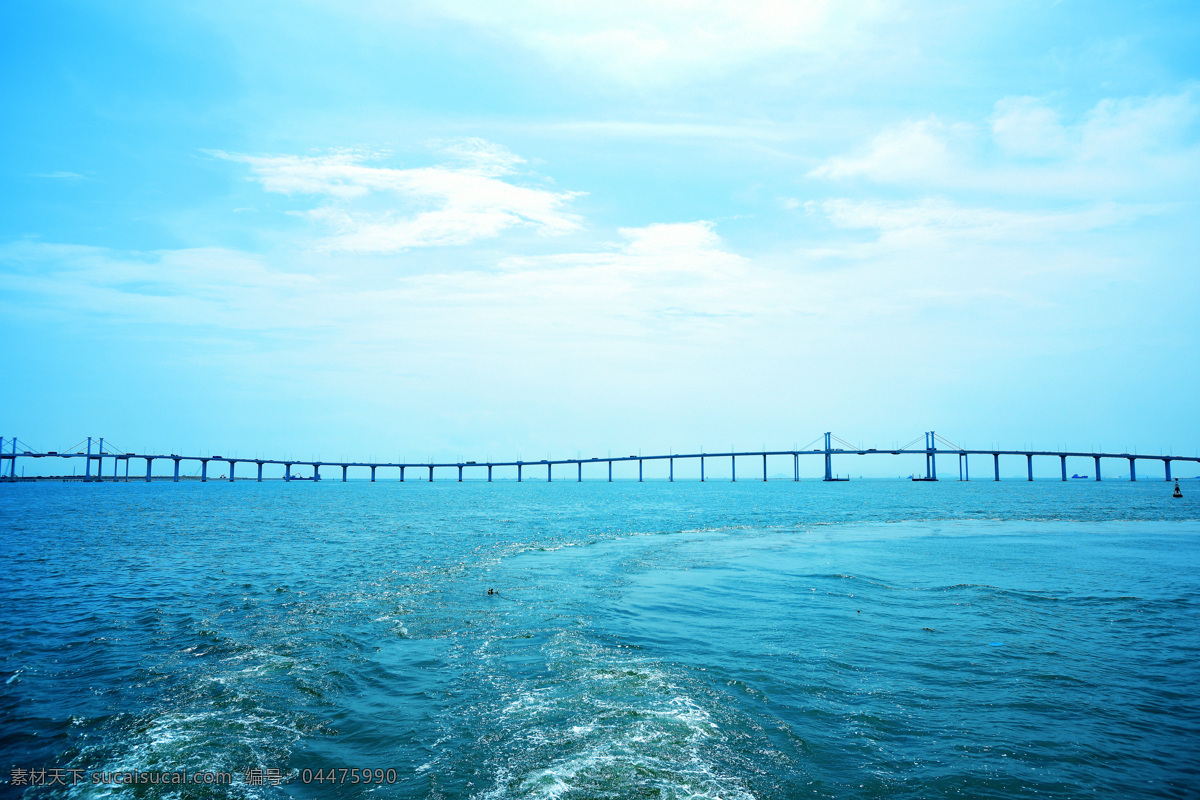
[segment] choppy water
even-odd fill
[[[0,486],[0,779],[17,769],[80,769],[83,782],[100,771],[231,771],[230,786],[0,786],[5,796],[571,798],[1200,797],[1200,490],[1174,501],[1167,483],[650,483],[331,483],[25,484]],[[394,769],[394,784],[304,783],[303,776],[332,768]],[[279,770],[280,786],[246,784],[247,769]]]

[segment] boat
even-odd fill
[[[1085,480],[1090,477],[1087,475],[1072,474],[1070,479],[1076,479]]]
[[[936,482],[938,479],[934,477],[924,477],[910,476],[910,481],[917,482]]]

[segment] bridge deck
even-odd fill
[[[0,451],[0,474],[14,480],[17,459],[87,459],[89,473],[92,461],[97,461],[97,474],[106,461],[127,462],[134,459],[146,461],[146,479],[150,480],[153,462],[173,461],[175,479],[179,478],[179,464],[183,462],[199,462],[206,481],[208,463],[213,462],[228,464],[232,481],[238,465],[251,464],[257,466],[257,479],[261,480],[262,466],[283,466],[289,479],[291,467],[311,467],[317,475],[322,468],[342,467],[344,481],[348,468],[371,469],[373,480],[378,469],[397,469],[401,471],[413,469],[429,470],[430,481],[434,469],[457,468],[460,481],[464,470],[487,470],[490,481],[493,468],[517,468],[519,480],[525,467],[547,466],[547,480],[554,466],[578,466],[577,478],[582,481],[582,465],[607,464],[611,481],[611,464],[625,462],[639,462],[639,481],[642,461],[671,461],[671,480],[674,480],[674,460],[731,459],[736,481],[736,459],[754,457],[763,459],[763,481],[767,478],[766,458],[792,456],[798,481],[799,457],[821,456],[826,458],[826,480],[832,480],[829,465],[833,456],[907,455],[927,457],[927,478],[936,478],[936,457],[958,456],[964,463],[971,456],[992,456],[996,461],[996,480],[999,480],[998,461],[1000,456],[1018,456],[1027,458],[1029,480],[1033,479],[1032,458],[1058,457],[1062,465],[1062,479],[1066,481],[1065,458],[1091,458],[1099,468],[1100,459],[1124,459],[1130,463],[1130,480],[1136,480],[1136,461],[1158,461],[1163,463],[1167,480],[1171,480],[1170,467],[1172,462],[1200,463],[1200,456],[1155,455],[1132,452],[1113,452],[1003,449],[871,448],[859,449],[826,447],[813,449],[752,450],[547,459],[538,460],[462,461],[339,461],[183,455],[170,453],[66,452]]]

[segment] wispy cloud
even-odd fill
[[[477,138],[438,143],[448,163],[435,166],[401,169],[370,165],[380,155],[350,150],[315,156],[279,155],[267,156],[214,152],[215,156],[247,164],[265,190],[290,195],[313,195],[322,203],[303,214],[319,225],[323,235],[319,244],[328,251],[363,253],[394,253],[412,248],[466,244],[480,239],[495,237],[509,229],[525,227],[544,235],[561,234],[579,228],[579,217],[565,210],[571,200],[581,193],[553,191],[538,186],[520,185],[511,180],[524,160],[500,146]]]
[[[11,313],[55,316],[79,314],[121,321],[170,326],[180,325],[245,330],[287,329],[295,326],[296,303],[321,292],[316,278],[275,268],[259,257],[238,251],[218,248],[197,248],[148,252],[122,251],[98,247],[19,242],[0,246],[0,265],[3,269],[3,287]]]
[[[288,270],[281,260],[226,250],[204,249],[142,253],[24,243],[0,249],[8,297],[25,312],[47,317],[103,316],[118,321],[193,328],[224,335],[233,330],[294,337],[293,350],[318,330],[332,363],[353,360],[351,352],[407,351],[408,344],[437,342],[436,353],[551,351],[563,356],[574,343],[605,351],[618,341],[634,342],[639,350],[673,348],[694,353],[771,336],[821,337],[817,319],[874,330],[886,319],[912,320],[921,311],[996,300],[1038,306],[1059,291],[1055,273],[1068,268],[1100,271],[1093,253],[1049,268],[1029,256],[1046,242],[1029,229],[1086,231],[1120,215],[1118,210],[1040,220],[1037,216],[958,207],[943,201],[915,206],[832,201],[815,208],[841,229],[871,233],[871,241],[808,248],[786,266],[733,253],[709,220],[621,229],[620,240],[594,250],[501,258],[491,269],[455,269],[359,279],[337,264],[307,275]],[[842,270],[820,270],[819,260],[834,257],[845,260]]]
[[[1107,203],[1081,209],[1045,209],[1022,211],[966,206],[944,198],[925,198],[911,203],[839,199],[810,204],[809,210],[818,209],[839,228],[877,231],[885,235],[913,235],[919,233],[925,237],[949,237],[969,238],[974,241],[1032,242],[1043,241],[1065,234],[1086,232],[1133,220],[1156,211],[1154,207],[1126,206]]]
[[[47,173],[34,173],[31,177],[54,180],[89,180],[86,176],[75,172],[67,171],[55,171]]]
[[[27,309],[96,314],[136,322],[250,330],[306,330],[316,327],[343,328],[357,336],[370,329],[383,340],[396,340],[398,319],[435,328],[476,329],[485,323],[494,330],[566,328],[604,334],[618,328],[657,326],[663,317],[734,317],[755,312],[770,302],[770,293],[760,293],[749,261],[726,250],[710,222],[656,225],[621,230],[622,241],[599,251],[505,258],[494,269],[399,275],[365,286],[338,268],[310,275],[287,271],[263,257],[230,250],[194,249],[142,253],[26,242],[0,247],[6,291]]]

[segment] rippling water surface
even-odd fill
[[[0,486],[0,769],[77,769],[83,781],[55,787],[0,786],[4,796],[565,798],[1200,797],[1200,486],[1175,501],[1164,482],[722,483],[330,483],[24,484]],[[233,772],[231,786],[125,787],[90,783],[93,772]],[[304,777],[339,768],[394,770],[381,784],[306,782]],[[281,785],[255,785],[254,770],[279,770]]]

